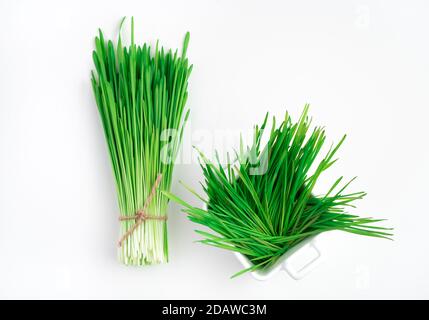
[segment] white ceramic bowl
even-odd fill
[[[267,269],[259,270],[251,272],[251,274],[256,280],[263,281],[267,280],[277,273],[281,270],[286,271],[293,279],[298,280],[302,279],[314,269],[321,261],[321,252],[316,245],[316,237],[311,237],[298,244],[281,256],[275,265]],[[313,257],[308,260],[297,267],[292,261],[292,260],[295,255],[301,254],[305,251],[313,251]],[[246,258],[248,257],[236,252],[234,254],[244,267],[248,268],[252,266],[252,263]]]
[[[250,272],[254,279],[261,281],[266,281],[281,270],[286,271],[293,279],[298,280],[302,279],[318,266],[321,261],[322,255],[320,250],[316,245],[316,238],[319,236],[313,236],[299,243],[280,257],[276,264],[266,269]],[[240,253],[236,252],[234,254],[243,266],[244,268],[248,268],[253,265],[246,256]],[[306,252],[312,256],[309,260],[308,256],[305,262],[299,261],[302,263],[293,263],[294,257],[298,256]],[[205,202],[202,209],[207,210],[207,206]]]

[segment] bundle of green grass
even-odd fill
[[[186,35],[181,55],[160,49],[157,44],[154,53],[149,45],[137,46],[134,42],[134,23],[132,19],[131,24],[131,46],[123,47],[120,35],[116,47],[110,39],[106,44],[102,31],[96,39],[93,57],[96,71],[92,73],[92,85],[106,139],[114,174],[121,218],[121,235],[119,255],[122,262],[131,265],[143,265],[161,263],[168,261],[167,214],[168,199],[161,192],[170,190],[174,161],[182,138],[183,130],[188,114],[185,110],[188,93],[188,79],[192,69],[186,57],[189,33]]]
[[[294,124],[288,113],[278,127],[274,118],[268,141],[261,149],[261,139],[266,129],[268,114],[261,127],[255,126],[253,144],[245,149],[241,144],[239,152],[235,152],[235,162],[222,166],[217,155],[215,163],[211,162],[200,152],[200,163],[205,179],[203,186],[206,197],[199,196],[195,191],[190,190],[206,203],[206,209],[192,206],[172,194],[167,195],[185,207],[184,209],[191,221],[210,228],[215,233],[196,231],[205,238],[201,242],[213,246],[238,252],[246,256],[253,265],[233,275],[237,276],[245,272],[264,269],[274,265],[283,254],[305,239],[330,230],[341,230],[361,235],[384,238],[389,238],[392,234],[386,231],[391,229],[372,225],[383,219],[363,218],[345,212],[347,207],[352,207],[355,201],[364,197],[364,192],[346,193],[346,189],[350,183],[342,184],[343,177],[338,178],[327,192],[321,195],[314,195],[314,188],[322,173],[332,166],[336,161],[334,157],[344,140],[345,136],[316,163],[318,157],[325,142],[325,132],[323,128],[317,127],[310,131],[311,119],[307,116],[308,106],[307,104],[298,122]]]

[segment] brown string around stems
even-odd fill
[[[166,221],[168,216],[160,216],[150,215],[146,213],[148,207],[153,198],[160,183],[162,178],[162,174],[159,174],[153,186],[151,191],[144,204],[143,209],[139,210],[134,216],[123,216],[119,217],[119,221],[135,220],[135,224],[122,236],[118,244],[120,248],[123,243],[144,221],[149,220],[159,220]]]

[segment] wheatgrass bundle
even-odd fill
[[[218,155],[214,163],[209,160],[200,152],[200,163],[205,179],[203,186],[206,197],[199,196],[195,191],[188,189],[206,203],[207,209],[194,207],[173,195],[167,194],[170,198],[184,206],[190,220],[211,229],[214,233],[196,231],[205,238],[201,242],[213,246],[238,252],[246,256],[253,265],[237,273],[236,276],[248,271],[261,270],[273,266],[283,254],[305,239],[329,230],[341,230],[361,235],[384,238],[389,238],[388,228],[372,225],[382,219],[362,218],[345,212],[346,207],[352,207],[355,201],[364,197],[364,192],[345,193],[350,182],[342,184],[343,177],[338,178],[327,192],[321,195],[314,195],[314,188],[321,175],[337,161],[334,157],[344,140],[345,136],[316,163],[318,157],[325,142],[325,130],[318,126],[311,131],[307,105],[297,123],[293,123],[288,113],[277,128],[274,117],[267,144],[261,149],[261,139],[267,124],[268,114],[260,128],[255,126],[253,144],[245,149],[241,143],[240,150],[234,154],[237,161],[222,167]]]
[[[92,53],[96,71],[92,73],[92,85],[111,159],[115,180],[120,212],[121,237],[119,243],[120,248],[119,252],[120,260],[127,265],[144,265],[168,262],[167,215],[168,199],[160,192],[170,190],[174,162],[182,136],[183,130],[189,112],[184,112],[188,94],[188,81],[192,68],[188,63],[186,54],[190,33],[186,34],[181,55],[158,48],[158,42],[154,51],[145,43],[142,47],[134,43],[134,23],[131,19],[131,46],[123,47],[120,34],[116,47],[111,40],[106,43],[101,30],[95,40],[95,51]]]

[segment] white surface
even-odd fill
[[[285,2],[213,1],[9,1],[1,0],[0,6],[0,298],[280,298],[429,298],[429,242],[426,235],[429,218],[427,200],[428,186],[429,46],[426,35],[429,26],[427,1],[306,1]],[[228,252],[196,243],[195,225],[188,221],[177,205],[170,205],[170,264],[140,269],[125,267],[116,262],[116,245],[118,233],[116,195],[105,143],[89,81],[93,40],[98,27],[116,39],[118,22],[123,15],[136,16],[136,40],[154,42],[158,37],[166,47],[179,47],[187,29],[192,33],[188,56],[195,66],[190,85],[191,120],[183,146],[186,151],[195,143],[208,153],[212,144],[229,150],[239,143],[236,133],[221,141],[226,132],[245,131],[261,121],[266,111],[281,117],[287,108],[296,119],[305,102],[311,103],[314,122],[327,127],[328,141],[337,141],[344,132],[349,135],[339,154],[341,160],[326,176],[326,185],[339,175],[360,176],[350,190],[364,190],[369,193],[354,212],[389,219],[388,224],[395,227],[395,242],[371,239],[338,232],[323,235],[319,243],[326,261],[302,281],[294,281],[280,272],[269,282],[258,282],[246,275],[232,281],[228,277],[240,269],[240,263]],[[199,204],[179,183],[180,179],[197,188],[201,173],[197,164],[183,161],[176,166],[173,193]]]

